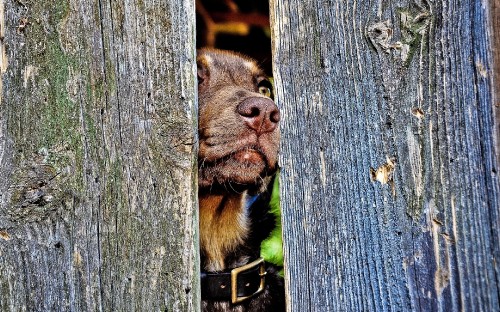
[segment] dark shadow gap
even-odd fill
[[[252,1],[242,0],[196,0],[197,12],[196,19],[197,31],[197,48],[206,47],[211,47],[239,52],[247,55],[257,60],[265,71],[267,75],[272,76],[272,67],[271,44],[269,21],[269,4],[267,0],[256,0]]]

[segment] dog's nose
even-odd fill
[[[277,124],[280,120],[280,114],[278,109],[274,102],[267,98],[253,97],[245,99],[245,100],[237,106],[237,111],[243,118],[248,127],[254,130],[259,134],[273,131],[276,128]]]

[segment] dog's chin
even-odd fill
[[[269,167],[263,155],[258,152],[251,150],[245,150],[234,153],[231,157],[216,165],[210,165],[199,168],[199,187],[210,187],[216,185],[229,185],[233,187],[243,188],[256,186],[257,187],[261,185],[265,176],[274,169]]]

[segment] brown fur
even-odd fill
[[[206,195],[200,197],[200,234],[201,232],[200,242],[207,259],[205,269],[209,271],[221,271],[225,269],[224,260],[227,253],[243,243],[248,234],[248,226],[245,214],[243,202],[244,197],[243,194],[219,195]]]
[[[252,185],[260,184],[265,171],[273,170],[276,164],[279,139],[279,134],[277,130],[259,135],[245,125],[240,116],[235,112],[236,106],[246,99],[251,98],[267,98],[258,93],[260,83],[267,80],[265,75],[251,59],[231,53],[211,50],[201,50],[198,57],[198,62],[202,67],[198,69],[198,75],[201,82],[199,86],[199,135],[200,139],[199,160],[200,164],[199,181],[200,187],[209,187],[215,183],[222,184],[226,183]],[[263,160],[246,163],[237,158],[243,156],[234,152],[245,150],[258,149]],[[217,162],[217,166],[203,166],[203,164]],[[220,160],[229,156],[234,156],[222,162]]]
[[[245,205],[248,194],[257,194],[265,189],[276,167],[279,138],[279,132],[276,126],[279,119],[279,113],[269,93],[271,86],[264,73],[253,60],[238,54],[217,50],[203,49],[198,52],[197,61],[198,65],[199,137],[199,172],[200,240],[202,259],[202,270],[210,272],[226,271],[245,264],[255,259],[259,254],[260,241],[255,242],[255,220],[251,220]],[[283,286],[278,277],[269,276],[265,278],[278,286],[268,286],[263,293],[242,305],[232,305],[225,301],[213,302],[204,301],[202,305],[204,311],[276,311],[276,305],[272,303],[274,287],[280,290]],[[254,107],[260,107],[258,118],[254,116]],[[274,272],[272,267],[269,272]]]
[[[259,135],[245,125],[240,115],[235,112],[236,106],[249,97],[266,97],[258,93],[258,86],[261,81],[266,80],[266,76],[253,60],[236,54],[218,50],[201,50],[198,55],[198,74],[201,82],[199,86],[199,133],[200,141],[199,160],[200,164],[199,179],[199,187],[211,187],[215,183],[222,184],[228,188],[232,187],[241,189],[240,194],[224,195],[222,193],[200,192],[200,238],[202,249],[207,255],[209,265],[205,269],[224,270],[224,259],[228,252],[243,242],[247,233],[243,204],[246,195],[240,185],[247,185],[252,188],[263,184],[266,171],[271,171],[275,169],[279,138],[279,134],[277,130]],[[245,150],[258,149],[261,155],[249,157],[262,158],[251,162],[243,162]],[[218,207],[223,198],[226,198],[224,207]],[[216,163],[212,166],[206,166],[207,162]]]

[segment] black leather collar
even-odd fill
[[[265,264],[263,259],[260,258],[242,267],[233,269],[229,272],[201,272],[200,276],[201,280],[201,295],[203,300],[211,300],[230,301],[233,303],[238,303],[250,298],[259,293],[264,289],[265,283]]]

